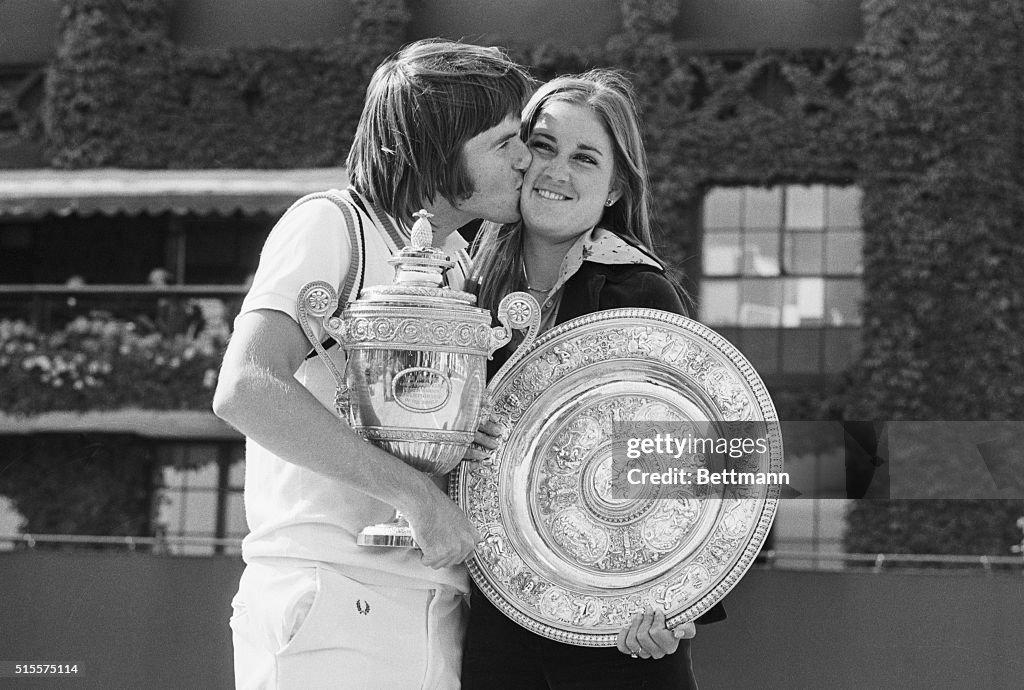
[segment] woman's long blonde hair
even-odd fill
[[[528,139],[544,107],[550,102],[564,102],[590,108],[598,117],[614,144],[612,188],[622,193],[616,204],[605,208],[598,225],[643,246],[652,254],[651,199],[647,159],[640,131],[634,89],[625,76],[613,70],[596,69],[582,74],[560,76],[541,86],[530,99],[524,109],[521,133],[524,142]],[[522,221],[503,225],[486,222],[482,225],[474,245],[475,273],[483,278],[479,296],[479,306],[495,311],[499,300],[510,292],[525,288],[522,277]]]

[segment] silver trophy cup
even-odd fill
[[[339,309],[339,296],[333,286],[320,280],[304,285],[297,300],[298,319],[307,337],[338,383],[337,412],[359,435],[421,471],[434,475],[445,475],[458,465],[478,428],[485,401],[487,358],[511,340],[513,330],[525,330],[525,339],[516,352],[524,352],[536,336],[540,320],[540,305],[524,291],[510,294],[501,301],[497,312],[501,327],[492,327],[490,311],[475,307],[476,295],[445,287],[444,273],[455,264],[445,252],[432,247],[432,232],[426,211],[419,211],[409,245],[389,262],[395,267],[394,284],[364,288],[357,299]],[[398,510],[390,522],[364,527],[356,541],[362,546],[415,547],[410,526]],[[339,370],[312,329],[310,319],[319,319],[325,333],[333,337],[346,352],[345,372]],[[517,357],[513,356],[505,366],[513,364]]]

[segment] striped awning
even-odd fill
[[[0,218],[37,218],[49,215],[130,215],[172,213],[177,215],[196,214],[270,213],[279,214],[300,196],[311,192],[348,186],[345,168],[333,168],[274,170],[155,170],[95,169],[70,171],[46,169],[20,170],[0,170]]]

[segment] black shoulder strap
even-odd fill
[[[349,236],[351,254],[348,269],[344,279],[338,290],[339,303],[336,313],[340,313],[347,303],[356,299],[363,286],[365,275],[365,240],[363,223],[360,214],[353,211],[352,201],[336,188],[307,195],[295,202],[284,215],[301,204],[311,200],[323,198],[331,200],[343,214],[345,228]],[[336,341],[329,336],[322,344],[325,350],[333,346]],[[305,359],[309,359],[316,356],[316,350],[310,350]]]

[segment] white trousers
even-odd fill
[[[249,564],[243,573],[238,592],[233,601],[232,629],[236,688],[248,690],[390,689],[457,690],[468,609],[464,595],[448,589],[424,590],[369,585],[350,579],[328,565],[301,565],[282,559]]]

